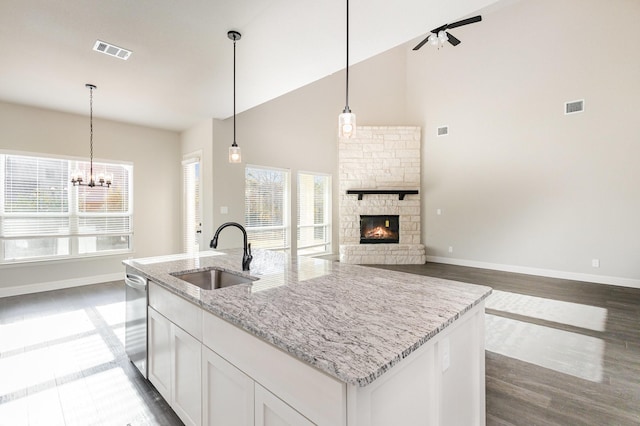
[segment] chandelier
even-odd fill
[[[84,176],[82,170],[75,170],[71,177],[72,186],[86,186],[91,187],[100,186],[109,188],[112,183],[112,177],[110,174],[102,173],[98,174],[97,179],[96,178],[93,171],[93,90],[98,88],[96,85],[90,84],[85,84],[85,87],[89,88],[90,92],[90,172],[88,182],[85,182]]]

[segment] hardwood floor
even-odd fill
[[[377,267],[491,286],[495,291],[487,302],[486,317],[486,377],[487,425],[640,425],[640,289],[634,289],[441,264],[428,263],[423,265],[375,266]]]
[[[129,361],[124,351],[124,282],[120,281],[110,283],[4,298],[0,298],[0,426],[37,425],[183,425],[154,388],[143,378]]]
[[[487,302],[486,321],[487,350],[486,355],[487,425],[640,425],[640,290],[440,264],[429,263],[425,265],[375,266],[381,268],[492,286],[495,292]],[[154,388],[139,375],[124,353],[124,290],[122,281],[0,299],[0,425],[178,425],[182,424]]]

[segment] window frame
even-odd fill
[[[132,253],[134,249],[134,225],[133,190],[134,186],[133,177],[133,163],[121,161],[94,159],[94,166],[122,167],[128,181],[128,186],[126,190],[126,211],[108,212],[101,212],[83,211],[80,206],[79,187],[74,187],[70,178],[72,172],[78,168],[78,164],[90,164],[86,158],[43,153],[0,150],[0,224],[0,265],[17,265],[36,262],[58,262],[85,258],[104,257]],[[65,162],[67,167],[65,180],[65,187],[67,208],[67,212],[6,212],[5,190],[7,177],[5,168],[7,157],[28,157],[40,160],[56,160]],[[62,254],[35,255],[26,257],[6,258],[5,246],[7,241],[34,240],[43,240],[48,238],[57,239],[64,245],[66,239],[66,252]],[[66,229],[59,233],[49,233],[31,234],[27,232],[16,235],[6,235],[7,231],[5,227],[7,220],[22,218],[26,220],[59,217],[67,220],[68,224]],[[87,232],[81,229],[82,220],[101,219],[128,218],[127,224],[121,232]],[[83,239],[102,236],[107,238],[127,237],[127,248],[96,250],[82,252],[83,246]],[[113,184],[111,188],[91,188],[90,191],[110,191],[114,189]]]
[[[244,224],[249,237],[250,242],[253,242],[255,247],[261,246],[260,242],[267,240],[251,238],[251,234],[258,232],[269,231],[282,231],[285,239],[284,244],[272,247],[261,247],[269,250],[280,251],[287,253],[291,251],[291,184],[291,169],[257,165],[251,164],[246,164],[244,173],[245,177],[245,192],[244,199],[245,203]],[[247,206],[249,201],[247,197],[247,169],[280,172],[285,173],[286,181],[283,187],[283,198],[282,203],[283,225],[254,226],[248,225],[247,214]]]
[[[182,251],[185,253],[195,253],[203,248],[202,228],[203,212],[202,188],[203,182],[202,175],[203,171],[202,162],[202,149],[198,151],[183,155],[182,166],[182,181],[183,185],[182,192],[182,212],[183,216],[182,237]],[[197,165],[197,174],[195,169],[192,177],[190,169],[190,167]]]
[[[296,229],[296,254],[299,256],[305,256],[309,257],[318,256],[323,256],[332,253],[332,175],[328,173],[305,171],[301,170],[297,172],[296,186],[297,184]],[[327,179],[326,184],[324,212],[323,222],[321,224],[305,225],[300,225],[301,207],[301,199],[300,192],[301,188],[300,179],[301,174],[316,177],[322,177]],[[301,228],[324,228],[325,238],[325,242],[314,244],[300,246],[300,240]],[[305,254],[299,251],[317,247],[325,247],[324,251]]]

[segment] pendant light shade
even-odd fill
[[[236,144],[236,82],[236,41],[241,38],[241,33],[232,30],[227,33],[228,38],[233,41],[233,142],[229,149],[229,163],[241,163],[242,160],[241,155],[241,151],[240,147]]]
[[[241,150],[240,148],[235,141],[234,141],[232,145],[229,148],[229,163],[241,163]]]
[[[352,113],[349,107],[349,0],[346,0],[346,84],[345,89],[346,99],[344,111],[339,116],[338,131],[340,138],[350,138],[356,136],[356,115]]]
[[[339,137],[344,138],[349,138],[355,136],[356,128],[356,115],[347,108],[346,107],[342,114],[339,115]]]

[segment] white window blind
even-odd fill
[[[89,175],[89,162],[27,155],[0,154],[0,197],[2,201],[0,208],[0,263],[18,262],[39,259],[70,257],[130,250],[132,230],[131,183],[132,167],[128,165],[94,162],[94,173],[110,173],[113,177],[113,183],[110,189],[103,188],[73,187],[70,181],[71,170],[85,170],[85,176]]]
[[[201,211],[200,196],[200,161],[199,157],[192,157],[182,161],[183,171],[183,250],[186,253],[195,253],[200,252],[202,215]]]
[[[329,175],[300,172],[298,176],[297,195],[298,206],[297,211],[297,255],[310,255],[331,252],[331,208],[330,204],[331,196],[331,180]]]
[[[245,225],[252,247],[279,250],[288,250],[290,246],[289,237],[290,231],[289,208],[289,171],[284,169],[277,169],[252,166],[247,166],[245,170]]]

